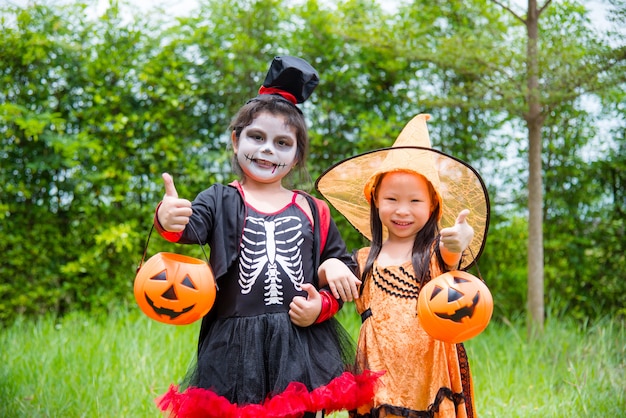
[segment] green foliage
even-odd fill
[[[273,55],[290,54],[306,58],[320,71],[321,84],[303,109],[310,126],[309,179],[296,187],[312,191],[312,181],[326,169],[347,156],[391,145],[406,122],[416,113],[432,113],[430,129],[433,146],[471,163],[484,175],[492,201],[491,231],[478,268],[493,291],[498,316],[510,318],[524,311],[527,243],[525,215],[525,169],[504,171],[502,163],[523,156],[527,146],[521,137],[524,103],[524,35],[511,16],[489,1],[415,1],[402,4],[393,14],[372,0],[334,2],[265,0],[203,1],[195,13],[175,19],[154,10],[129,15],[129,4],[116,1],[99,15],[85,13],[93,5],[79,2],[60,5],[0,6],[0,235],[0,251],[5,257],[0,266],[0,323],[8,324],[19,315],[63,314],[76,310],[104,312],[112,305],[132,303],[132,282],[151,225],[154,208],[163,195],[161,172],[173,174],[180,195],[191,199],[211,183],[231,181],[228,123],[242,103],[256,93]],[[590,31],[585,9],[576,3],[553,2],[541,31],[547,43],[541,65],[548,71],[545,130],[545,248],[547,293],[554,312],[568,312],[577,319],[617,312],[625,315],[624,234],[624,119],[623,38],[613,32],[608,40]],[[595,118],[565,83],[578,82],[615,124],[608,130],[602,126],[607,119]],[[333,215],[351,251],[368,243],[334,210]],[[174,251],[202,257],[199,248],[180,248],[154,235],[148,253]]]
[[[490,228],[487,244],[477,266],[470,270],[471,273],[483,279],[491,291],[494,303],[494,318],[502,317],[509,318],[517,317],[523,309],[526,298],[526,288],[527,266],[526,261],[527,229],[527,220],[517,217],[505,222],[493,222],[497,224]]]

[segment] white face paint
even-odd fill
[[[272,183],[281,181],[290,171],[296,162],[297,145],[295,128],[286,125],[284,117],[266,112],[257,115],[251,124],[243,129],[238,140],[234,138],[233,143],[234,150],[237,155],[237,159],[246,179],[262,183]]]

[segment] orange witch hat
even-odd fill
[[[414,172],[423,175],[432,185],[442,205],[440,227],[453,226],[459,213],[464,209],[470,209],[468,221],[474,229],[474,237],[469,247],[469,254],[463,255],[461,269],[467,269],[478,259],[484,247],[489,223],[489,202],[488,193],[480,175],[468,164],[456,158],[432,148],[426,122],[431,116],[426,114],[419,114],[408,123],[397,138],[392,147],[380,149],[351,157],[334,165],[324,172],[316,181],[316,189],[363,235],[371,241],[370,222],[370,207],[369,202],[378,177],[386,172],[401,171]]]

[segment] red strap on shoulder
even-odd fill
[[[322,253],[325,247],[327,240],[328,234],[330,227],[331,215],[329,207],[326,202],[313,196],[306,192],[299,190],[295,190],[300,194],[305,196],[313,200],[317,208],[318,218],[315,222],[319,222],[320,238],[320,254]]]
[[[330,210],[328,206],[325,201],[315,198],[314,199],[318,208],[320,227],[320,254],[321,254],[325,246],[327,240],[331,217]]]
[[[336,314],[339,309],[339,304],[338,300],[334,298],[330,292],[326,290],[321,290],[319,293],[321,297],[322,301],[322,307],[319,315],[315,323],[318,324],[323,322],[331,318]]]

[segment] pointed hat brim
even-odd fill
[[[485,245],[489,222],[489,199],[487,190],[482,179],[473,167],[461,160],[431,148],[430,141],[426,141],[423,132],[416,137],[414,127],[419,131],[428,119],[428,115],[417,115],[405,128],[392,147],[372,151],[351,157],[332,166],[317,179],[316,188],[324,198],[344,216],[362,235],[371,241],[370,220],[370,207],[366,194],[377,176],[390,171],[409,171],[424,175],[433,185],[443,203],[440,224],[442,228],[453,226],[460,212],[464,209],[469,209],[468,223],[474,228],[474,236],[459,268],[467,269],[479,258]],[[411,146],[412,143],[427,146]]]

